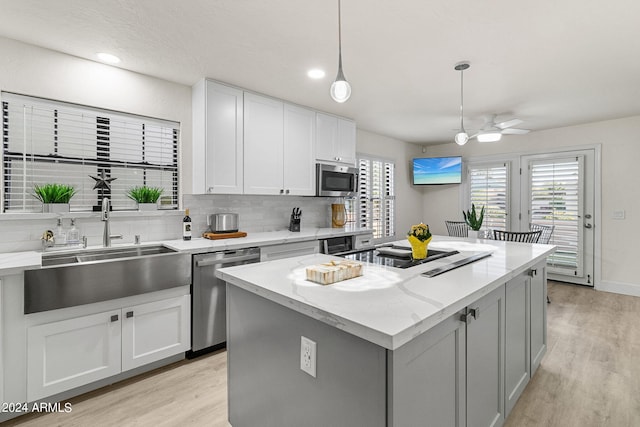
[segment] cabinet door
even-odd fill
[[[460,314],[456,314],[394,351],[388,351],[388,427],[414,426],[465,426],[465,323],[460,320]]]
[[[468,307],[476,312],[468,322],[467,327],[467,392],[466,396],[467,408],[467,427],[479,427],[499,426],[503,424],[505,418],[504,413],[504,347],[505,325],[505,286],[503,285],[496,289]]]
[[[315,112],[289,104],[284,104],[284,160],[283,179],[285,194],[309,196],[315,195],[315,163],[314,159],[315,141]]]
[[[531,350],[531,375],[533,375],[539,366],[542,358],[546,352],[547,344],[547,275],[545,262],[541,262],[534,267],[531,271],[530,305],[531,321],[531,342],[530,346]]]
[[[27,331],[27,398],[30,402],[87,384],[117,374],[121,372],[121,329],[120,310],[107,312],[56,322],[29,327]]]
[[[338,121],[338,143],[336,149],[336,155],[338,159],[337,162],[353,165],[356,163],[356,125],[354,121],[340,118]]]
[[[242,194],[243,190],[243,91],[209,81],[206,81],[206,127],[205,156],[206,162],[205,167],[206,181],[205,185],[207,193],[232,194]]]
[[[304,255],[308,255],[318,253],[319,249],[319,244],[317,240],[311,240],[313,241],[297,242],[266,246],[262,247],[260,253],[260,260],[261,262],[287,258]]]
[[[505,417],[509,414],[514,405],[528,383],[530,378],[530,303],[529,299],[530,293],[530,277],[526,272],[512,279],[506,284],[506,295],[505,310],[506,314],[505,337]]]
[[[283,177],[283,102],[273,99],[245,92],[244,99],[244,174],[244,194],[284,194]]]
[[[335,150],[338,142],[338,117],[322,113],[316,113],[316,159],[319,161],[337,162]]]
[[[122,332],[122,370],[125,371],[186,351],[190,348],[190,297],[186,295],[180,297],[144,304],[123,309]]]

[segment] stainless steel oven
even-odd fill
[[[317,190],[315,195],[319,196],[340,197],[350,197],[356,195],[357,191],[357,169],[353,167],[336,165],[324,164],[320,163],[316,165]]]

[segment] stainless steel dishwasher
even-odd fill
[[[192,349],[186,356],[193,357],[225,346],[226,342],[226,283],[215,277],[215,272],[218,268],[260,262],[260,248],[250,248],[246,249],[232,250],[193,255],[192,314],[191,328],[192,334]]]

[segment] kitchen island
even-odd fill
[[[425,425],[444,426],[501,425],[537,367],[546,349],[546,257],[553,252],[554,246],[454,238],[434,236],[431,249],[459,250],[459,254],[404,270],[365,264],[363,276],[324,287],[305,280],[305,267],[341,258],[318,254],[218,270],[219,277],[227,281],[229,421],[233,426],[418,426]],[[432,278],[421,276],[426,271],[484,251],[490,251],[492,256]],[[311,364],[315,367],[315,377],[301,370],[301,337],[315,341]]]

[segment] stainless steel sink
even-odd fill
[[[24,314],[32,313],[109,300],[191,284],[191,254],[183,254],[161,245],[98,249],[90,249],[72,252],[44,254],[41,269],[25,271],[24,302]]]

